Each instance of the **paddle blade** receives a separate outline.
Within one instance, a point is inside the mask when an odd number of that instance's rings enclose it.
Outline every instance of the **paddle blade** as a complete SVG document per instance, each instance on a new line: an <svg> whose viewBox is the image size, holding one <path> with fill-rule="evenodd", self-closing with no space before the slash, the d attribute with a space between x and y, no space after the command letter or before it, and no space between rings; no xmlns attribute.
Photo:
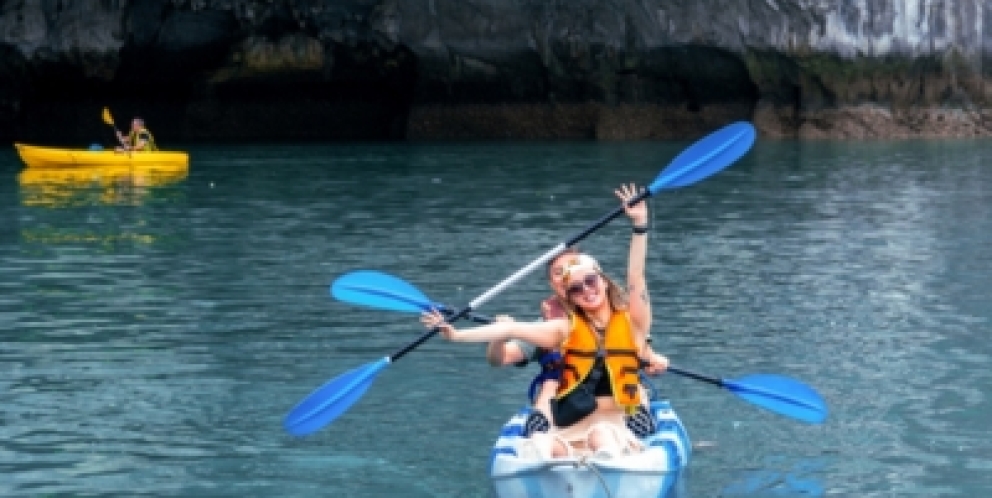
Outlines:
<svg viewBox="0 0 992 498"><path fill-rule="evenodd" d="M755 374L732 380L726 379L722 381L723 386L739 397L751 403L776 413L805 422L816 424L822 423L826 419L828 412L826 404L822 398L813 388L791 378L778 375L766 374Z"/></svg>
<svg viewBox="0 0 992 498"><path fill-rule="evenodd" d="M439 305L435 304L417 288L403 280L385 273L371 270L360 270L347 273L334 281L330 289L331 294L335 299L353 304L384 310L414 313L421 313Z"/></svg>
<svg viewBox="0 0 992 498"><path fill-rule="evenodd" d="M371 385L377 374L389 365L390 361L387 357L339 375L314 391L291 410L284 420L284 429L294 436L303 436L315 432L335 420L360 399Z"/></svg>
<svg viewBox="0 0 992 498"><path fill-rule="evenodd" d="M114 122L111 114L109 110L109 108L104 107L102 111L102 118L105 124L112 126L114 126Z"/></svg>
<svg viewBox="0 0 992 498"><path fill-rule="evenodd" d="M756 138L756 130L750 123L742 121L728 125L701 139L678 155L658 176L647 189L653 194L661 190L682 187L695 183L724 169L742 157L752 146Z"/></svg>

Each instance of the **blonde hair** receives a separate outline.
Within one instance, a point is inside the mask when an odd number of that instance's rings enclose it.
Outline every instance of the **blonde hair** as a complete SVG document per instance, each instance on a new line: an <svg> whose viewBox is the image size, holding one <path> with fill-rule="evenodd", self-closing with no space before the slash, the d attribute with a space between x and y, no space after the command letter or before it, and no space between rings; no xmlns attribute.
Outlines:
<svg viewBox="0 0 992 498"><path fill-rule="evenodd" d="M618 311L627 310L629 302L629 298L628 294L625 290L606 274L602 270L592 257L585 255L580 255L584 258L588 258L586 264L592 264L596 273L603 281L606 287L606 295L609 303L613 311ZM566 295L563 301L570 314L580 316L588 320L588 318L583 310L578 306L574 304L570 295Z"/></svg>

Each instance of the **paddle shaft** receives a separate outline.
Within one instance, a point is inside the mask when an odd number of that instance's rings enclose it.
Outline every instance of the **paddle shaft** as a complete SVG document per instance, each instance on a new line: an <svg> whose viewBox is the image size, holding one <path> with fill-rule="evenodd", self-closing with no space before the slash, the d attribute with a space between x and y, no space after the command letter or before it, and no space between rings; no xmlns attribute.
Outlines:
<svg viewBox="0 0 992 498"><path fill-rule="evenodd" d="M128 152L128 156L131 157L132 147L123 140L122 135L117 127L109 110L105 110L104 118L110 122L105 122L113 128L116 137L123 148Z"/></svg>
<svg viewBox="0 0 992 498"><path fill-rule="evenodd" d="M701 374L687 370L670 366L666 370L666 371L715 385L720 387L724 387L725 382L721 379Z"/></svg>
<svg viewBox="0 0 992 498"><path fill-rule="evenodd" d="M487 324L492 322L495 320L493 318L485 315L474 313L470 313L467 318L471 321L482 324ZM447 321L456 311L452 308L444 305L440 305L439 309L445 316Z"/></svg>
<svg viewBox="0 0 992 498"><path fill-rule="evenodd" d="M120 142L122 146L126 145L121 138L121 134L119 130L116 126L114 119L110 113L109 109L104 108L104 112L103 116L105 123L112 127L115 133L115 137L118 138L119 144Z"/></svg>
<svg viewBox="0 0 992 498"><path fill-rule="evenodd" d="M467 306L446 317L446 321L452 322L466 316L504 290L549 261L568 248L574 245L625 212L624 206L620 206L602 217L577 234L540 256L475 299ZM390 362L394 362L418 347L432 336L437 333L439 329L433 328L408 345L389 357ZM651 192L647 189L629 201L627 205L632 206L651 196Z"/></svg>

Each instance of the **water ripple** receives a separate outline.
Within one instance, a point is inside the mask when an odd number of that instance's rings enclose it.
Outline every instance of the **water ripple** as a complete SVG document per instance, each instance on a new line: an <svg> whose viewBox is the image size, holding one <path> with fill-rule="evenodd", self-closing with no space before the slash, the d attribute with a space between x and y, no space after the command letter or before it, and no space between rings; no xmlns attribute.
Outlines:
<svg viewBox="0 0 992 498"><path fill-rule="evenodd" d="M16 158L1 157L0 218L13 221L0 231L0 361L6 373L0 381L0 494L7 496L315 496L491 496L485 462L502 421L523 404L532 369L493 369L484 364L482 345L451 345L434 338L387 370L345 417L308 438L291 438L280 429L283 415L302 397L333 376L397 350L423 333L414 316L351 307L329 299L328 284L341 273L358 268L376 268L409 279L436 300L460 306L616 205L611 189L623 181L649 181L685 144L368 145L204 147L194 150L189 177L110 197L85 185L18 186ZM648 274L655 312L655 344L677 364L727 378L766 371L791 376L817 387L832 409L824 426L806 426L756 409L722 390L676 377L662 377L657 384L674 402L695 440L716 445L696 452L687 480L688 496L980 496L992 492L989 431L991 282L992 186L986 142L892 142L888 143L760 143L742 163L696 186L663 193L653 200ZM492 300L483 311L533 318L548 286L535 274ZM628 227L617 221L582 242L613 276L623 273Z"/></svg>

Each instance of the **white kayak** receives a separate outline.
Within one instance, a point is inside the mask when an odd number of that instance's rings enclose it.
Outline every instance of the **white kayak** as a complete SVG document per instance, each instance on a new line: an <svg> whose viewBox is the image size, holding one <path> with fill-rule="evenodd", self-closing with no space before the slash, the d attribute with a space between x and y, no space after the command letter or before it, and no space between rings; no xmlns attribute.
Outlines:
<svg viewBox="0 0 992 498"><path fill-rule="evenodd" d="M568 457L544 460L521 457L517 455L516 444L525 439L521 435L524 424L530 412L529 406L514 415L503 427L491 454L490 475L499 498L662 498L668 496L688 463L691 452L691 442L683 425L667 401L652 401L650 410L657 422L657 432L642 439L647 449L640 453L606 459Z"/></svg>

